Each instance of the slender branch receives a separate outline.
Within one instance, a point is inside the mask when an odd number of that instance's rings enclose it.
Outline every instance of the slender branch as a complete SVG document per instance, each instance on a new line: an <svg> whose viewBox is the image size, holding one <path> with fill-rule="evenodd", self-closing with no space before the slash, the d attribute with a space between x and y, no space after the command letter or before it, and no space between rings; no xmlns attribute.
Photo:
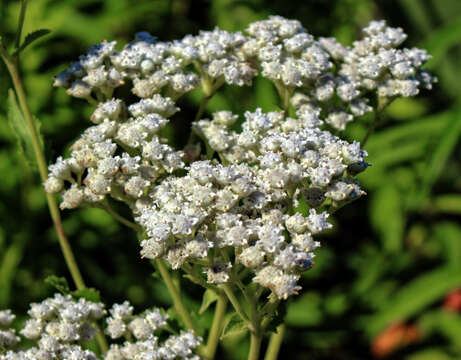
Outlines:
<svg viewBox="0 0 461 360"><path fill-rule="evenodd" d="M285 325L283 323L277 327L276 332L272 334L270 338L268 347L265 355L264 360L277 360L277 359L283 339L285 329Z"/></svg>
<svg viewBox="0 0 461 360"><path fill-rule="evenodd" d="M207 77L202 79L202 85L203 97L199 106L199 108L195 116L194 121L195 122L199 121L205 111L206 106L211 99L215 94L219 88L224 84L224 78L217 79L213 84L211 78ZM196 138L196 134L192 130L188 139L187 144L193 144Z"/></svg>
<svg viewBox="0 0 461 360"><path fill-rule="evenodd" d="M248 356L248 360L258 360L262 341L262 335L251 332L251 338L249 355Z"/></svg>
<svg viewBox="0 0 461 360"><path fill-rule="evenodd" d="M138 225L125 218L116 212L110 205L108 201L104 201L101 207L97 206L100 208L105 211L110 215L117 221L126 226L132 229L137 232L141 231L141 227Z"/></svg>
<svg viewBox="0 0 461 360"><path fill-rule="evenodd" d="M236 296L228 283L225 283L220 285L220 286L224 291L229 300L233 306L238 315L246 322L250 322L248 317L242 307Z"/></svg>
<svg viewBox="0 0 461 360"><path fill-rule="evenodd" d="M190 316L189 312L186 308L181 298L180 291L174 283L162 259L155 259L154 263L167 287L170 294L172 298L175 309L181 317L185 324L188 328L194 330L197 334L196 328Z"/></svg>
<svg viewBox="0 0 461 360"><path fill-rule="evenodd" d="M222 329L227 307L227 299L224 294L220 293L218 296L215 312L212 325L210 331L205 349L206 357L208 359L213 359L215 355L219 341L219 339Z"/></svg>
<svg viewBox="0 0 461 360"><path fill-rule="evenodd" d="M391 104L394 100L394 98L388 99L379 98L378 103L378 107L376 111L376 113L372 123L368 129L366 134L362 141L361 142L361 147L363 148L376 128L378 126L382 119L382 115L385 108Z"/></svg>

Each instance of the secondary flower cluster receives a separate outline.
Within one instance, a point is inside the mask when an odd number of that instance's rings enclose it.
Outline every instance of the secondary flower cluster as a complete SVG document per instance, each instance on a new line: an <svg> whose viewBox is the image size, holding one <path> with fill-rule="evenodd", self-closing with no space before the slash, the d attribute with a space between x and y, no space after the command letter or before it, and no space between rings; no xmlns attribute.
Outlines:
<svg viewBox="0 0 461 360"><path fill-rule="evenodd" d="M179 110L170 99L157 94L151 98L143 99L127 107L121 100L110 100L99 104L90 119L97 125L88 128L76 142L72 145L70 158L66 159L58 158L57 162L49 167L50 175L45 184L45 191L53 193L62 191L63 201L60 208L73 208L79 206L82 202L93 203L102 201L107 194L133 205L137 199L141 198L158 177L166 173L170 173L183 167L182 152L176 151L164 142L157 134L168 122L167 118Z"/></svg>
<svg viewBox="0 0 461 360"><path fill-rule="evenodd" d="M59 359L80 360L96 360L97 356L92 352L81 347L85 342L93 339L97 330L95 323L107 314L102 303L91 302L82 298L75 300L69 295L65 296L57 294L52 298L47 299L40 303L33 303L28 313L30 317L26 322L20 333L26 338L34 341L38 345L27 350L7 351L0 355L0 360L30 360L34 359L49 360ZM157 335L167 328L167 317L159 309L149 310L140 315L133 315L133 308L126 302L122 304L115 304L110 311L111 316L106 318L107 326L106 332L114 339L124 336L126 341L122 344L112 344L107 352L103 355L103 359L108 360L162 359L167 360L185 359L194 360L200 359L194 353L194 349L200 345L201 338L195 336L192 331L182 332L178 335L171 335L161 342ZM0 347L5 349L13 347L21 340L14 334L14 330L2 330L0 334ZM14 318L10 311L0 311L0 327L5 328L10 326Z"/></svg>
<svg viewBox="0 0 461 360"><path fill-rule="evenodd" d="M367 169L366 154L357 142L349 143L330 133L328 129L343 130L354 118L373 110L378 98L391 99L398 96L415 96L421 87L430 89L435 80L420 67L430 58L422 49L397 49L406 36L400 28L388 28L383 21L374 21L364 29L365 37L348 48L332 38L315 39L296 21L274 16L268 19L250 24L245 34L228 32L217 29L171 42L159 42L147 33L140 33L132 43L117 51L114 42L105 42L91 48L90 52L55 78L55 85L65 87L69 94L98 104L90 120L96 125L88 128L72 147L71 156L49 166L50 175L45 184L46 192L62 194L61 208L73 208L83 204L101 205L106 196L125 202L143 231L141 256L152 259L163 258L175 269L200 266L209 284L223 284L238 276L242 266L251 270L253 281L271 290L282 300L300 290L297 282L302 272L312 266L313 250L320 244L312 238L332 226L326 221L332 211L364 194L352 177ZM223 84L248 86L257 75L272 81L281 98L283 111L264 113L259 109L245 112L244 120L226 110L215 112L211 120L201 118L202 108L191 127L207 147L207 154L193 158L169 145L160 132L179 109L175 100L200 85L205 97L211 97ZM135 102L118 96L116 87L128 86L139 99Z"/></svg>
<svg viewBox="0 0 461 360"><path fill-rule="evenodd" d="M0 311L0 349L4 348L8 348L16 344L21 340L16 335L15 329L8 329L14 320L15 316L10 310Z"/></svg>

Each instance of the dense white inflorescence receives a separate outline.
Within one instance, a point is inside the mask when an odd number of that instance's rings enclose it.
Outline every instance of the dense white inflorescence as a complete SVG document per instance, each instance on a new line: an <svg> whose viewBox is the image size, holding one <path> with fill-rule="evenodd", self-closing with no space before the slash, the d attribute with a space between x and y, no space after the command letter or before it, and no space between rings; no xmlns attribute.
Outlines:
<svg viewBox="0 0 461 360"><path fill-rule="evenodd" d="M94 338L97 329L94 325L108 314L103 304L89 301L82 298L76 300L69 295L65 296L57 294L52 298L47 299L40 303L33 303L28 313L30 317L25 323L23 328L20 332L24 337L35 342L37 345L27 350L10 350L0 354L0 360L59 360L63 359L76 360L94 360L99 359L94 353L82 347L84 343ZM112 344L102 358L106 360L131 360L144 359L177 360L181 359L198 360L198 356L194 354L194 349L200 345L202 339L194 335L192 331L182 331L178 334L171 334L167 338L162 333L162 340L157 336L161 331L168 332L167 316L160 309L148 310L139 315L133 315L133 309L127 301L121 304L114 304L105 320L107 325L106 331L112 339L123 337L125 341ZM0 349L13 348L21 339L15 335L13 329L0 330ZM10 311L0 311L0 328L8 328L14 318Z"/></svg>
<svg viewBox="0 0 461 360"><path fill-rule="evenodd" d="M242 266L251 270L252 281L272 290L281 300L299 292L298 280L302 272L312 266L314 251L320 244L314 237L333 226L326 221L333 211L364 194L353 177L367 168L366 153L357 142L350 143L332 134L330 130L342 130L355 118L374 110L371 105L403 96L415 96L421 88L430 89L435 79L420 67L430 58L423 49L397 49L406 38L401 28L388 28L384 21L373 21L364 29L365 37L348 48L332 38L314 39L298 21L273 16L268 19L250 24L245 33L231 33L217 29L171 42L158 42L148 33L141 33L120 51L116 50L114 42L104 42L91 48L90 52L55 78L55 85L65 87L69 94L98 104L91 118L93 123L74 144L69 159L60 158L49 167L50 175L45 184L46 192L62 194L61 208L74 208L83 204L98 206L108 196L126 203L144 232L140 256L151 259L163 258L175 269L200 266L204 279L215 286L231 281ZM283 111L263 112L259 108L244 112L244 120L227 110L215 112L210 120L197 117L191 128L207 146L207 155L195 160L169 145L159 134L178 110L176 99L200 85L205 95L210 96L223 84L242 86L251 84L257 75L272 81L281 97ZM114 91L118 86L129 86L140 101L129 104ZM109 327L114 334L126 332L130 325L115 316ZM139 334L148 329L147 320L139 321Z"/></svg>

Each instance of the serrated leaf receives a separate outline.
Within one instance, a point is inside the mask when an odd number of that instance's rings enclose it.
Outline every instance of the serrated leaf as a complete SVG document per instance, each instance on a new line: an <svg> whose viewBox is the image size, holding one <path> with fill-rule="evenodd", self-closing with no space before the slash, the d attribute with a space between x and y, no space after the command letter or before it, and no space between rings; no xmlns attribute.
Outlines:
<svg viewBox="0 0 461 360"><path fill-rule="evenodd" d="M14 53L13 55L15 56L19 54L21 52L29 45L38 39L50 33L52 31L48 29L40 29L28 34L25 39L24 41Z"/></svg>
<svg viewBox="0 0 461 360"><path fill-rule="evenodd" d="M21 154L28 166L33 166L36 164L32 141L30 133L25 119L17 103L16 98L14 91L11 88L8 93L8 121L11 128L17 140L19 153Z"/></svg>
<svg viewBox="0 0 461 360"><path fill-rule="evenodd" d="M390 298L383 310L374 315L365 318L367 330L370 335L375 335L380 331L390 324L400 321L404 321L410 317L414 316L433 303L441 299L448 292L461 284L461 273L459 269L448 267L443 267L428 272L422 275L405 285Z"/></svg>
<svg viewBox="0 0 461 360"><path fill-rule="evenodd" d="M248 330L248 327L246 322L241 319L239 315L234 312L235 313L228 314L225 319L223 325L223 330L220 338L221 340L229 336L234 336L242 333Z"/></svg>
<svg viewBox="0 0 461 360"><path fill-rule="evenodd" d="M93 288L84 288L86 289L82 289L74 291L70 294L75 298L82 298L89 301L94 302L100 302L101 300L99 291Z"/></svg>
<svg viewBox="0 0 461 360"><path fill-rule="evenodd" d="M67 295L71 292L67 280L63 277L58 277L54 275L49 275L44 281L59 291L63 294Z"/></svg>
<svg viewBox="0 0 461 360"><path fill-rule="evenodd" d="M201 315L202 314L208 309L210 305L216 301L217 301L218 297L218 296L215 291L214 291L210 289L206 289L203 295L201 306L199 310L199 314Z"/></svg>

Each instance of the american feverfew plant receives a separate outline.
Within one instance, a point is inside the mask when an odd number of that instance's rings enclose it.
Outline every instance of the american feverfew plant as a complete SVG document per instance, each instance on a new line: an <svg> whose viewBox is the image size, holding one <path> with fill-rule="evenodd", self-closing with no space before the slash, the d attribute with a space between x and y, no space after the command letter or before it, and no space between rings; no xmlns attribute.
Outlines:
<svg viewBox="0 0 461 360"><path fill-rule="evenodd" d="M343 46L333 38L315 38L297 21L271 15L268 19L250 24L244 32L231 33L217 28L169 42L161 42L148 33L138 33L133 41L121 48L114 42L102 41L55 78L54 85L65 89L68 94L94 105L91 124L70 147L70 156L58 158L42 176L55 223L60 218L52 194L60 194L60 210L89 206L103 209L138 233L140 261L150 260L163 279L174 301L174 308L183 329L176 333L168 326L166 313L156 309L135 316L129 303L116 304L108 312L103 304L68 295L58 295L39 304L33 304L20 335L35 341L34 347L26 350L17 347L20 337L9 327L14 317L9 311L0 312L0 346L8 349L0 359L96 359L179 359L214 358L220 336L237 329L251 334L249 360L258 360L263 336L277 327L277 332L272 335L266 358L275 360L283 331L282 303L303 291L299 283L300 275L312 267L320 235L332 227L328 219L334 212L365 194L354 177L368 168L367 153L358 141L349 142L340 136L348 123L369 112L380 113L394 98L416 96L421 89L431 89L435 79L421 67L430 57L424 50L399 48L406 36L402 29L388 27L384 21L372 21L363 31L364 37L349 46ZM264 112L259 108L239 109L243 117L224 108L205 117L206 103L224 86L251 86L256 76L271 81L280 96L279 111ZM204 289L203 311L216 301L216 311L211 329L200 330L181 299L178 284L171 279L171 272L177 271ZM178 148L162 135L165 128L180 110L177 100L193 89L200 89L203 99L196 113L188 114L190 122L179 125L189 129L189 138L184 148ZM78 288L86 288L68 246L64 254ZM85 343L98 334L101 347L99 356L85 348ZM124 218L110 205L120 201L130 209L132 219ZM2 47L2 56L7 63L12 59ZM103 333L114 341L108 348ZM16 90L21 99L20 82ZM126 96L126 88L135 96ZM199 335L208 335L204 343ZM105 331L101 325L105 316Z"/></svg>

